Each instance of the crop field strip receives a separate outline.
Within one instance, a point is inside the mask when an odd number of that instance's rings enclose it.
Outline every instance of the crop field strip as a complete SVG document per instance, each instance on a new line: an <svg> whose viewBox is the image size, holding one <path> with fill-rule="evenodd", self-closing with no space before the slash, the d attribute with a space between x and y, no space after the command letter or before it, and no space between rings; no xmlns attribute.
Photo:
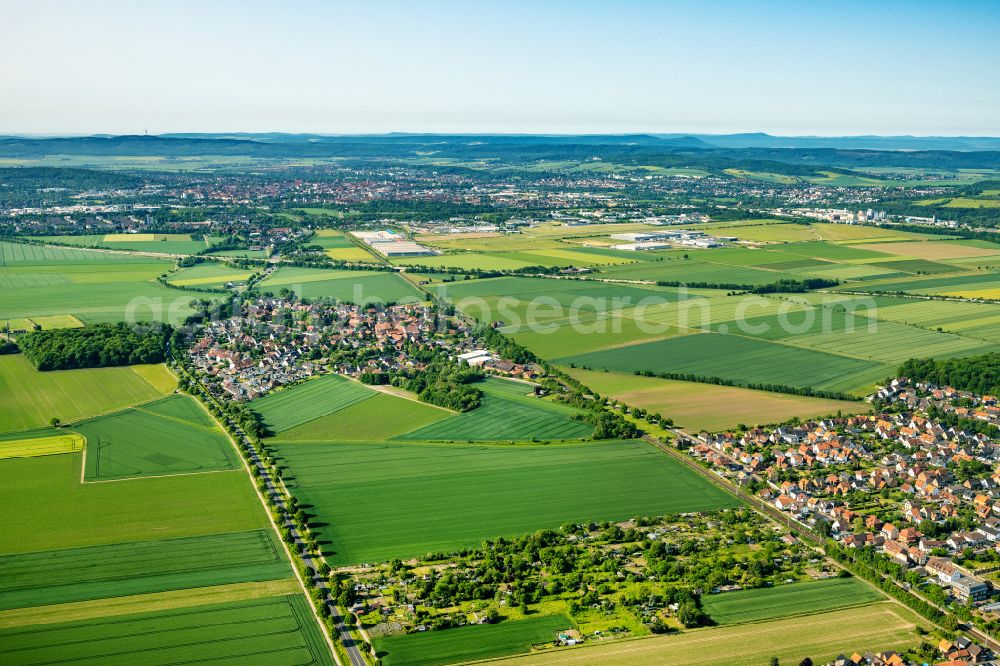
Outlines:
<svg viewBox="0 0 1000 666"><path fill-rule="evenodd" d="M130 542L148 539L151 534L163 539L259 529L267 524L266 516L245 473L192 474L140 479L124 483L82 483L82 453L27 458L0 459L0 473L6 481L0 488L0 502L10 514L21 517L0 531L0 554L8 554ZM209 509L224 506L226 511ZM40 530L39 525L51 526Z"/></svg>
<svg viewBox="0 0 1000 666"><path fill-rule="evenodd" d="M154 541L145 541L0 556L0 610L246 582L284 579L292 576L292 571L271 529Z"/></svg>
<svg viewBox="0 0 1000 666"><path fill-rule="evenodd" d="M589 437L593 432L593 425L570 418L576 411L556 404L534 399L530 402L517 400L495 392L485 392L479 408L428 425L398 437L407 440L436 440L471 441L577 439Z"/></svg>
<svg viewBox="0 0 1000 666"><path fill-rule="evenodd" d="M882 602L861 607L775 620L685 631L680 634L588 645L560 651L542 651L523 656L488 662L508 666L619 666L714 666L721 663L731 666L760 666L776 655L782 662L795 663L807 654L817 663L830 662L848 646L857 652L908 649L922 642L915 630L918 620L910 610L896 603Z"/></svg>
<svg viewBox="0 0 1000 666"><path fill-rule="evenodd" d="M739 505L734 498L644 442L632 440L552 445L478 445L397 443L340 444L274 444L290 489L315 516L324 550L331 565L383 561L395 557L406 558L478 545L483 539L519 535L571 521L620 520L633 516L708 510Z"/></svg>
<svg viewBox="0 0 1000 666"><path fill-rule="evenodd" d="M192 312L188 304L189 299L154 281L156 277L172 268L172 262L162 259L96 250L44 247L0 242L6 264L0 271L0 309L7 318L29 318L49 316L74 316L85 323L122 320L128 318L139 320L170 320L176 323Z"/></svg>
<svg viewBox="0 0 1000 666"><path fill-rule="evenodd" d="M710 377L722 377L739 384L780 384L804 388L808 387L838 391L863 389L892 371L891 364L865 360L739 336L710 333L699 333L651 343L645 343L554 359L559 364L627 372L650 370L654 372L687 373Z"/></svg>
<svg viewBox="0 0 1000 666"><path fill-rule="evenodd" d="M22 431L47 425L52 417L69 422L120 409L165 395L176 387L176 381L162 365L64 370L43 372L36 370L22 354L0 356L0 433Z"/></svg>
<svg viewBox="0 0 1000 666"><path fill-rule="evenodd" d="M340 301L362 304L370 302L381 302L386 303L406 300L417 302L422 301L422 293L397 274L381 271L359 271L295 268L283 267L257 285L261 291L278 293L283 287L295 291L301 298L333 298Z"/></svg>
<svg viewBox="0 0 1000 666"><path fill-rule="evenodd" d="M275 439L283 442L356 441L375 441L389 439L423 427L447 418L454 412L419 402L382 393L377 394L334 412L281 432Z"/></svg>
<svg viewBox="0 0 1000 666"><path fill-rule="evenodd" d="M85 481L98 481L211 471L226 471L239 469L237 455L225 434L210 423L204 423L207 416L192 397L176 394L151 404L147 407L136 407L76 424L71 427L87 438Z"/></svg>
<svg viewBox="0 0 1000 666"><path fill-rule="evenodd" d="M518 654L528 652L532 645L552 642L558 632L571 628L572 624L567 617L560 615L548 615L519 620L508 620L495 625L471 625L445 631L434 631L374 639L374 646L377 654L385 666L438 666Z"/></svg>
<svg viewBox="0 0 1000 666"><path fill-rule="evenodd" d="M719 624L729 624L765 620L865 604L885 599L884 595L866 583L855 578L833 578L824 580L787 584L769 588L750 589L704 596L703 601L705 611Z"/></svg>
<svg viewBox="0 0 1000 666"><path fill-rule="evenodd" d="M332 665L333 661L319 628L313 619L308 603L302 595L288 595L261 599L59 624L53 624L0 630L0 661L11 665L57 663L94 664L123 663L165 664L198 661L218 661L236 663L266 663L280 666L310 664Z"/></svg>
<svg viewBox="0 0 1000 666"><path fill-rule="evenodd" d="M867 403L831 400L753 390L743 388L636 376L630 373L590 371L565 367L561 368L594 391L622 401L629 405L670 416L677 424L689 430L714 432L734 428L740 424L759 425L782 422L796 416L804 418L867 412L869 408Z"/></svg>
<svg viewBox="0 0 1000 666"><path fill-rule="evenodd" d="M337 375L322 376L292 387L275 392L250 402L250 407L260 414L265 425L274 433L280 433L333 413L374 396L376 392L358 383Z"/></svg>
<svg viewBox="0 0 1000 666"><path fill-rule="evenodd" d="M78 452L83 450L85 442L83 437L74 433L51 430L36 433L32 436L27 432L24 437L9 439L0 437L0 459L5 458L34 457L39 456Z"/></svg>

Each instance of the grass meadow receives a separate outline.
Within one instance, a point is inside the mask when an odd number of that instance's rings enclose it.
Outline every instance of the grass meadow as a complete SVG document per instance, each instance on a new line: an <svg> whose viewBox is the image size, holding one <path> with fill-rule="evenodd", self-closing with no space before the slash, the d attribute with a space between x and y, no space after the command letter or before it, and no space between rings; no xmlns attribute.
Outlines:
<svg viewBox="0 0 1000 666"><path fill-rule="evenodd" d="M447 552L480 544L483 539L519 535L573 521L623 520L638 515L656 515L671 512L700 511L736 506L738 501L668 456L640 440L543 445L474 445L401 443L275 444L288 486L312 515L331 566L422 556L429 552Z"/></svg>

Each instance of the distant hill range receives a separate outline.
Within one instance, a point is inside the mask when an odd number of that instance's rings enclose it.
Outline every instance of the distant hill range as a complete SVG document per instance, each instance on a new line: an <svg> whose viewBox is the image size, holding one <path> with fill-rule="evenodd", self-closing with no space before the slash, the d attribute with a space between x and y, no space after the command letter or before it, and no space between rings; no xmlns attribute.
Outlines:
<svg viewBox="0 0 1000 666"><path fill-rule="evenodd" d="M709 145L726 148L825 148L918 151L937 150L960 151L1000 151L1000 137L980 137L902 136L890 136L868 135L831 137L815 136L776 136L763 133L744 133L719 135L656 134L657 137L669 140L681 137L686 138L696 138Z"/></svg>
<svg viewBox="0 0 1000 666"><path fill-rule="evenodd" d="M492 159L513 165L552 160L603 160L626 165L695 166L716 172L728 167L809 176L820 168L855 169L867 167L966 168L1000 168L1000 137L777 137L765 134L696 135L679 134L577 135L549 135L481 134L471 135L415 134L354 135L205 133L127 136L32 137L0 136L0 157L38 158L51 155L188 157L195 156L239 156L282 159L314 157L371 158L410 158L431 156L459 160Z"/></svg>

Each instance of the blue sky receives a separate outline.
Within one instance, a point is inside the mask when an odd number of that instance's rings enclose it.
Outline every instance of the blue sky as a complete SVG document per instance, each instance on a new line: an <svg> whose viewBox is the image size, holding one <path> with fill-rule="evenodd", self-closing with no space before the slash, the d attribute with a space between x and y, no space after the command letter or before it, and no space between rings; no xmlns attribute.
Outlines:
<svg viewBox="0 0 1000 666"><path fill-rule="evenodd" d="M190 131L390 132L716 132L765 131L776 134L881 134L1000 135L1000 2L544 2L362 2L100 1L0 0L0 19L6 27L0 71L0 133L118 133Z"/></svg>

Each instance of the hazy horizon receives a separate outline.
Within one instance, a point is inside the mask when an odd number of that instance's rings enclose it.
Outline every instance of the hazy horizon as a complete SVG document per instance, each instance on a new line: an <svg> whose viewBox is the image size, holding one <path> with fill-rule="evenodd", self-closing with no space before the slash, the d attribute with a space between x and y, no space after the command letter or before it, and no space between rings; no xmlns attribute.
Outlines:
<svg viewBox="0 0 1000 666"><path fill-rule="evenodd" d="M633 0L612 6L597 2L377 4L306 1L292 9L255 1L129 3L113 0L68 4L45 0L0 0L0 14L10 29L0 84L9 103L0 108L0 131L9 134L157 134L201 131L347 134L418 133L506 134L765 133L780 136L1000 136L1000 35L1000 3L970 2L955 6L924 2L801 4L778 0L751 4L732 1L655 3Z"/></svg>

